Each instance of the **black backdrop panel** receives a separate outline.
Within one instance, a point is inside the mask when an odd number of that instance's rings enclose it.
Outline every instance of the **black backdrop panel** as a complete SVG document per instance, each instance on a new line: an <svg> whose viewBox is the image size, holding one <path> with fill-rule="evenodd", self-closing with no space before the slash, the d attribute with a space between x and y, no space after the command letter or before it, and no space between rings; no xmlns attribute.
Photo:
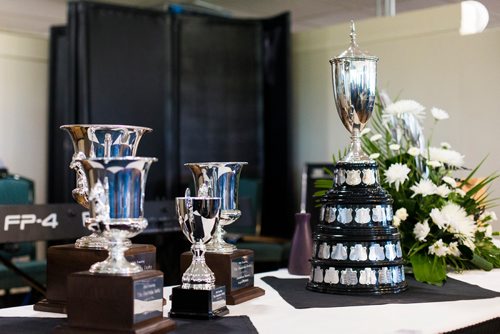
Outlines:
<svg viewBox="0 0 500 334"><path fill-rule="evenodd" d="M191 181L190 171L181 165L186 162L217 160L249 161L249 165L243 169L242 176L261 179L263 183L262 230L265 235L291 236L293 228L292 212L292 188L289 139L289 14L284 14L267 20L242 20L203 15L177 14L82 1L69 3L68 31L68 61L66 65L55 58L58 66L68 66L68 101L59 95L65 90L58 90L55 100L67 105L66 112L51 120L51 143L62 143L57 127L64 123L111 123L150 126L155 131L144 136L139 147L138 155L158 157L159 161L149 171L146 199L172 198L183 193L183 186ZM64 163L49 159L49 170L63 168L71 183L51 183L50 193L59 192L69 196L73 187L73 175L67 168L68 159ZM65 144L57 148L70 157L73 149Z"/></svg>
<svg viewBox="0 0 500 334"><path fill-rule="evenodd" d="M262 177L262 155L263 149L262 130L262 95L260 33L260 23L253 21L239 21L213 17L178 16L179 38L178 58L179 78L179 137L180 163L204 161L247 161L249 164L243 168L242 175L246 177ZM186 168L181 168L181 177L184 182L191 179L191 172Z"/></svg>
<svg viewBox="0 0 500 334"><path fill-rule="evenodd" d="M73 17L74 39L77 63L76 88L78 122L100 124L125 124L151 127L154 131L143 136L136 155L158 157L158 162L153 164L148 175L148 184L146 188L146 199L166 198L166 163L167 159L166 142L168 99L167 83L168 73L168 29L169 19L161 12L89 3L77 3L69 5L77 7L78 15Z"/></svg>

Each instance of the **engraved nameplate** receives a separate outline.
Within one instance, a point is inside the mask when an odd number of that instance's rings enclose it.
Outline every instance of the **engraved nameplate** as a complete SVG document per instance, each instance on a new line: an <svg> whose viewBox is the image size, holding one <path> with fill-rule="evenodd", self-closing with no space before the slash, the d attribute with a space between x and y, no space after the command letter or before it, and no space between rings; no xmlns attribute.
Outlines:
<svg viewBox="0 0 500 334"><path fill-rule="evenodd" d="M222 308L226 306L226 291L225 286L219 286L212 290L212 299L211 297L212 305L212 311L215 311Z"/></svg>
<svg viewBox="0 0 500 334"><path fill-rule="evenodd" d="M155 252L149 252L147 253L143 253L132 255L125 256L129 262L134 262L141 266L144 270L155 270L156 254Z"/></svg>
<svg viewBox="0 0 500 334"><path fill-rule="evenodd" d="M254 282L254 260L253 255L247 255L239 257L233 258L231 264L231 290L234 291L243 288L253 286Z"/></svg>
<svg viewBox="0 0 500 334"><path fill-rule="evenodd" d="M138 280L134 282L134 317L133 322L136 323L153 318L163 316L163 277L159 276L146 279Z"/></svg>

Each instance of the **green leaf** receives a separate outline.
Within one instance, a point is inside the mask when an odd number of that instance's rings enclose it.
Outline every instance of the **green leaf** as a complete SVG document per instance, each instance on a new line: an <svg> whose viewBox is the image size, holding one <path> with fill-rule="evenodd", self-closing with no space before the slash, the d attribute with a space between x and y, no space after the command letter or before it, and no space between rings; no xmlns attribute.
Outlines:
<svg viewBox="0 0 500 334"><path fill-rule="evenodd" d="M418 253L411 256L410 259L413 268L413 272L417 281L423 282L439 286L441 286L446 279L446 263L444 259L439 257L426 255L427 254Z"/></svg>
<svg viewBox="0 0 500 334"><path fill-rule="evenodd" d="M493 269L493 264L488 261L482 257L476 254L474 254L472 259L471 262L473 264L480 269L487 271L489 271Z"/></svg>

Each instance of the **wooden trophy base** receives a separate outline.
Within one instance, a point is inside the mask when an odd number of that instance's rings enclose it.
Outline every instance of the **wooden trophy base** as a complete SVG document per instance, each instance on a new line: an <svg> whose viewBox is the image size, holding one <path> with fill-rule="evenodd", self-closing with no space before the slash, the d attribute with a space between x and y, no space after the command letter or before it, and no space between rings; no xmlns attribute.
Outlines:
<svg viewBox="0 0 500 334"><path fill-rule="evenodd" d="M89 272L80 272L71 274L68 278L68 297L67 301L68 321L67 325L56 327L53 333L142 333L165 333L175 328L175 321L163 317L163 272L154 270L148 270L136 274L124 275L93 274Z"/></svg>
<svg viewBox="0 0 500 334"><path fill-rule="evenodd" d="M229 305L236 305L266 294L263 289L254 286L254 251L246 249L239 249L230 254L205 253L205 257L207 265L214 273L216 280L215 285L224 285L226 288L226 303ZM185 252L181 254L181 272L185 272L191 263L192 257L191 252Z"/></svg>
<svg viewBox="0 0 500 334"><path fill-rule="evenodd" d="M223 286L217 286L212 290L201 290L183 289L180 287L173 287L171 297L172 305L171 310L168 315L173 318L213 319L223 316L229 313L227 306L226 308L225 287Z"/></svg>
<svg viewBox="0 0 500 334"><path fill-rule="evenodd" d="M40 311L58 313L66 313L67 287L67 277L74 272L87 271L94 263L104 261L108 256L108 251L103 249L92 249L76 248L73 244L50 246L47 253L47 298L35 304L33 309ZM156 260L156 248L152 245L133 244L125 253L127 260L138 263L146 270L154 269Z"/></svg>

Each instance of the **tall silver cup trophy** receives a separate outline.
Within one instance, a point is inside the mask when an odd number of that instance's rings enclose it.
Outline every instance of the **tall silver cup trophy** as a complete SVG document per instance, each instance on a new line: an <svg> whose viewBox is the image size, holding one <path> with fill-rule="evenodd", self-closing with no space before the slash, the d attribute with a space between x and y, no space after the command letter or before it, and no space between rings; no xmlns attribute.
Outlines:
<svg viewBox="0 0 500 334"><path fill-rule="evenodd" d="M360 134L371 116L374 106L376 90L377 63L378 57L369 54L361 50L357 45L355 28L353 20L351 23L351 42L349 48L338 56L330 60L332 77L334 98L339 116L346 129L351 133L351 144L347 155L343 158L342 162L370 162L369 157L362 151L360 138Z"/></svg>

